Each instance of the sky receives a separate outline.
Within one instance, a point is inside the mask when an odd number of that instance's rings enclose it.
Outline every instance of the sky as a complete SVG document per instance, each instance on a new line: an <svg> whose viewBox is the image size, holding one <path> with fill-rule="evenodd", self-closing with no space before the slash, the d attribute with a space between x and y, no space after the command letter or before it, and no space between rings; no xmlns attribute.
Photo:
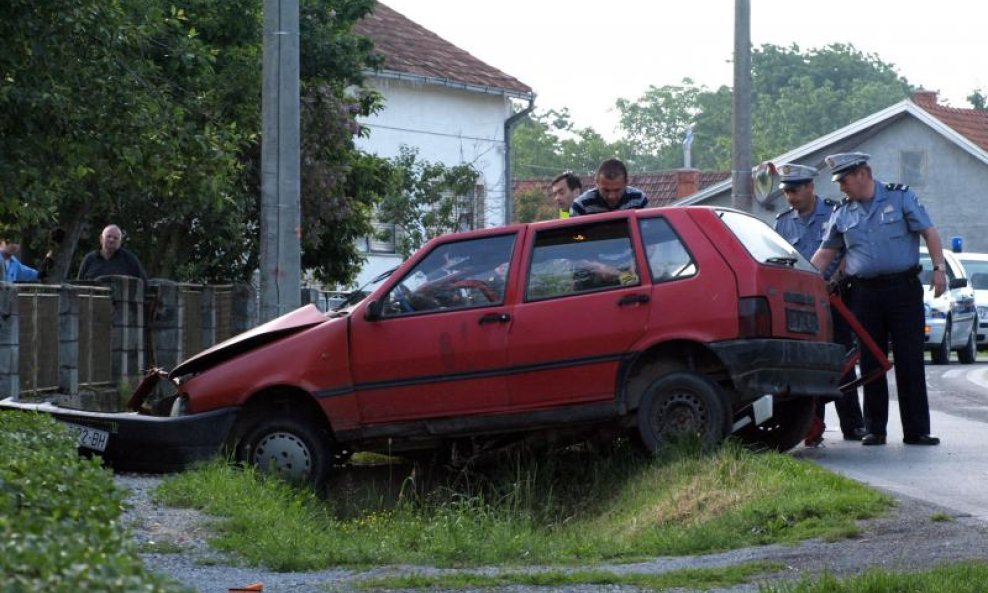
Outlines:
<svg viewBox="0 0 988 593"><path fill-rule="evenodd" d="M677 85L686 77L713 90L723 85L733 86L734 0L610 0L600 3L576 0L382 0L388 6L484 61L534 88L537 110L568 108L576 127L591 127L610 140L616 139L618 115L614 105L617 98L636 99L650 86ZM956 107L971 107L965 98L976 89L988 95L988 38L983 17L975 14L974 4L960 0L942 0L933 3L836 0L809 3L796 0L750 0L752 47L768 44L787 47L795 42L803 51L836 43L852 44L859 50L894 66L912 85L940 92L940 103Z"/></svg>

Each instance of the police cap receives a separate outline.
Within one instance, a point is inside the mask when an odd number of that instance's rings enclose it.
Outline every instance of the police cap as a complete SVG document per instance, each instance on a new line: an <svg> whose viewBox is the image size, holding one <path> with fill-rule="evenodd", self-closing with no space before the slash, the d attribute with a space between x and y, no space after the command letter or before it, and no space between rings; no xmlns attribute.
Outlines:
<svg viewBox="0 0 988 593"><path fill-rule="evenodd" d="M856 152L854 153L841 153L830 155L825 158L825 162L832 171L832 181L838 182L846 175L850 173L866 163L872 157L865 153Z"/></svg>
<svg viewBox="0 0 988 593"><path fill-rule="evenodd" d="M817 169L808 166L793 164L785 164L777 168L780 176L780 183L779 187L784 190L789 188L793 188L806 183L813 181L817 173Z"/></svg>

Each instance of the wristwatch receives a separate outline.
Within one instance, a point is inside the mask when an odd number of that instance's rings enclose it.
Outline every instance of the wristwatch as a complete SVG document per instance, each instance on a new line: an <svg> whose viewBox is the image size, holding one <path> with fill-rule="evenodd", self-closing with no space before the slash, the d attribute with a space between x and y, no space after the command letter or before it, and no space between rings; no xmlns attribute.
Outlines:
<svg viewBox="0 0 988 593"><path fill-rule="evenodd" d="M933 266L933 270L936 271L946 271L946 265L943 263L939 264L937 264Z"/></svg>

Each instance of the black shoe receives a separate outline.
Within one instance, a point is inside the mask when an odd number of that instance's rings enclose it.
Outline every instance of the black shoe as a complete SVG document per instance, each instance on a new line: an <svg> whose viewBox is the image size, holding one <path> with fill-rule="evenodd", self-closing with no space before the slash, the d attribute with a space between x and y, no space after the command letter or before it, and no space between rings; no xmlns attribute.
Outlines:
<svg viewBox="0 0 988 593"><path fill-rule="evenodd" d="M862 441L862 446L885 445L886 443L886 435L876 434L869 433L863 436Z"/></svg>
<svg viewBox="0 0 988 593"><path fill-rule="evenodd" d="M847 441L861 441L867 433L866 429L862 428L856 428L849 432L843 432L843 439Z"/></svg>
<svg viewBox="0 0 988 593"><path fill-rule="evenodd" d="M902 439L905 444L912 445L935 446L940 444L940 439L929 435L912 435L910 436L906 436Z"/></svg>

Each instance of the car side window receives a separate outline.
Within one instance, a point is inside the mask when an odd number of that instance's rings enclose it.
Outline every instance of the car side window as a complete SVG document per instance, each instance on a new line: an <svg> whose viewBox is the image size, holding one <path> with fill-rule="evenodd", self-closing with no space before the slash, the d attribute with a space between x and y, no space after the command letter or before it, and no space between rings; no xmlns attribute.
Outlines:
<svg viewBox="0 0 988 593"><path fill-rule="evenodd" d="M657 217L640 220L640 229L653 282L660 282L692 276L698 272L695 262L683 243L665 218Z"/></svg>
<svg viewBox="0 0 988 593"><path fill-rule="evenodd" d="M504 302L506 280L515 238L515 234L467 240L439 245L403 277L383 298L382 317L392 317L425 312L499 305Z"/></svg>
<svg viewBox="0 0 988 593"><path fill-rule="evenodd" d="M536 235L526 288L526 300L537 300L587 292L639 285L640 281L627 221L621 220L594 224L579 225L541 231Z"/></svg>

